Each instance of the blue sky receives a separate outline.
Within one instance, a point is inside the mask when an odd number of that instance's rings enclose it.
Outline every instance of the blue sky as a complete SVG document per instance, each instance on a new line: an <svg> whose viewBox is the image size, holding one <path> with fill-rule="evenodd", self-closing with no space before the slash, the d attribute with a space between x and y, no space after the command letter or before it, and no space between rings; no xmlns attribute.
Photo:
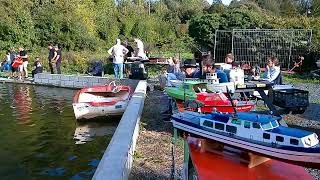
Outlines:
<svg viewBox="0 0 320 180"><path fill-rule="evenodd" d="M222 0L223 4L228 5L230 4L231 0ZM212 2L212 0L206 0L211 4Z"/></svg>

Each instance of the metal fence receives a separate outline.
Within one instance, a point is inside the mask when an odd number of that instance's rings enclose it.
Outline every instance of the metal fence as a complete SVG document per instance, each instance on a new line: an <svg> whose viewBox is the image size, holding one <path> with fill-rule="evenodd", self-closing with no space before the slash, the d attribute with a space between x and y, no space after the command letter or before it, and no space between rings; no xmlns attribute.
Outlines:
<svg viewBox="0 0 320 180"><path fill-rule="evenodd" d="M312 30L306 29L239 29L235 29L231 31L222 31L220 30L216 31L215 43L214 52L214 57L217 62L224 62L224 56L228 53L234 53L235 61L252 64L253 65L257 64L260 66L265 67L266 59L271 56L274 56L278 58L282 68L289 68L290 64L292 64L292 61L297 59L299 55L305 55L309 51L311 43L312 34Z"/></svg>

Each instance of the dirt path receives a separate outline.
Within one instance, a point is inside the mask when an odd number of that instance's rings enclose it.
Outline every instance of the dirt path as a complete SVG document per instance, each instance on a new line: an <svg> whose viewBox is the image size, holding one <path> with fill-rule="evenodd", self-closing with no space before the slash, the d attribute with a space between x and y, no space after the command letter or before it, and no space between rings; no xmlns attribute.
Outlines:
<svg viewBox="0 0 320 180"><path fill-rule="evenodd" d="M141 121L140 125L140 129L139 138L138 138L133 166L129 179L169 179L172 175L172 126L170 122L165 122L160 119L160 98L164 93L160 91L156 90L148 93L145 103L144 110ZM183 161L183 150L182 141L178 140L176 147L176 154L177 156L176 161L177 169L178 169L176 174L181 178L181 173Z"/></svg>

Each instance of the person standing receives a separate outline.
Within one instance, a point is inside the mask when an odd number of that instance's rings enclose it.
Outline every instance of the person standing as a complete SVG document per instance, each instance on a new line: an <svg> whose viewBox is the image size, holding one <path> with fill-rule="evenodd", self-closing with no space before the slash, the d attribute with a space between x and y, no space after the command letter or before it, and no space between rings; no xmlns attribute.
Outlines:
<svg viewBox="0 0 320 180"><path fill-rule="evenodd" d="M57 46L54 47L56 53L55 60L55 64L56 72L57 74L61 74L61 67L60 69L61 65L62 57L61 49Z"/></svg>
<svg viewBox="0 0 320 180"><path fill-rule="evenodd" d="M54 74L54 70L53 65L55 59L56 53L55 54L55 49L54 49L52 44L50 44L48 45L49 53L48 57L49 65L49 66L51 74Z"/></svg>
<svg viewBox="0 0 320 180"><path fill-rule="evenodd" d="M129 51L126 55L126 57L132 57L134 52L134 51L133 47L129 44L128 45L128 41L127 40L123 42L123 46L127 48Z"/></svg>
<svg viewBox="0 0 320 180"><path fill-rule="evenodd" d="M124 56L130 51L127 48L122 45L120 39L117 39L116 42L116 44L109 49L108 52L109 54L113 56L114 74L115 78L123 78L123 70Z"/></svg>
<svg viewBox="0 0 320 180"><path fill-rule="evenodd" d="M147 59L146 55L144 51L144 47L143 43L140 39L136 38L134 38L134 42L136 42L136 56L141 57L143 59Z"/></svg>
<svg viewBox="0 0 320 180"><path fill-rule="evenodd" d="M9 76L8 78L10 79L14 77L14 73L17 72L17 68L12 67L12 66L14 62L17 57L17 54L14 48L11 48L10 51L10 61L11 73L10 71Z"/></svg>
<svg viewBox="0 0 320 180"><path fill-rule="evenodd" d="M21 73L22 71L22 75L24 78L28 78L28 72L27 68L28 64L28 55L26 50L23 49L25 48L19 47L19 56L22 58L23 62L21 66L20 64L20 68L19 66Z"/></svg>

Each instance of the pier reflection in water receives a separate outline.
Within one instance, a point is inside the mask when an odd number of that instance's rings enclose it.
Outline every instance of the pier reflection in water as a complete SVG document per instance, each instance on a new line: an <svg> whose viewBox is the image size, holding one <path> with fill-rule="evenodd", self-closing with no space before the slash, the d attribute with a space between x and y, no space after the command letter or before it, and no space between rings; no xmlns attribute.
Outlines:
<svg viewBox="0 0 320 180"><path fill-rule="evenodd" d="M0 84L0 152L0 179L91 179L99 162L117 126L117 120L111 123L91 122L85 122L77 123L74 116L72 106L72 97L75 90L48 87L7 84Z"/></svg>

